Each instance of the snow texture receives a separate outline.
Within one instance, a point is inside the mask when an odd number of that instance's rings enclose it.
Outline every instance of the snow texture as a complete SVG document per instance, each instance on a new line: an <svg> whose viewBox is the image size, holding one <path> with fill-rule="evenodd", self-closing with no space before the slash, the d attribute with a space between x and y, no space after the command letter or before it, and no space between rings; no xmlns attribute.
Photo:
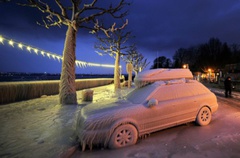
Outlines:
<svg viewBox="0 0 240 158"><path fill-rule="evenodd" d="M141 87L153 82L157 81L166 80L179 79L183 78L188 79L193 79L193 76L190 70L188 69L151 69L153 70L149 70L141 72L136 76L134 80L136 88L137 87Z"/></svg>
<svg viewBox="0 0 240 158"><path fill-rule="evenodd" d="M157 130L162 129L184 123L194 121L200 108L204 105L209 106L214 114L218 106L216 96L202 84L195 80L191 80L183 78L181 79L168 80L162 81L158 81L147 86L135 89L127 95L125 99L117 98L120 100L110 100L92 104L90 104L82 108L77 120L77 133L83 152L87 146L91 149L94 144L99 144L106 148L113 132L121 125L126 124L133 124L138 130L138 136L141 137ZM153 105L157 105L151 110L147 109ZM161 104L158 106L158 100ZM197 100L194 103L193 100ZM186 113L183 115L179 114Z"/></svg>
<svg viewBox="0 0 240 158"><path fill-rule="evenodd" d="M4 158L11 157L19 157L28 158L32 157L36 158L40 158L47 157L45 158L66 157L61 155L68 149L73 148L77 145L75 131L76 120L75 115L79 113L82 107L90 103L105 102L105 100L115 99L122 98L121 95L125 95L131 90L127 88L119 90L117 94L115 94L113 84L105 86L101 86L93 89L94 91L94 97L92 102L88 102L82 101L81 95L83 91L77 91L79 105L74 105L62 106L58 104L58 95L46 95L43 97L30 100L26 101L17 102L0 106L0 143L1 141L0 157Z"/></svg>
<svg viewBox="0 0 240 158"><path fill-rule="evenodd" d="M127 99L133 103L135 104L139 104L144 102L144 100L147 100L152 98L153 97L154 99L154 96L148 95L152 93L152 94L159 89L162 89L163 92L167 92L165 93L157 94L158 96L158 100L162 100L175 99L184 97L189 96L194 96L203 94L210 93L210 90L203 85L199 82L195 80L191 80L182 78L183 79L176 79L164 81L157 81L153 83L152 84L148 83L148 86L144 86L136 89L130 93L128 94ZM177 96L173 96L173 94L178 94ZM160 88L155 88L158 87ZM183 89L184 86L184 91Z"/></svg>
<svg viewBox="0 0 240 158"><path fill-rule="evenodd" d="M239 146L240 139L239 126L240 112L236 107L226 110L227 103L226 99L224 102L220 101L219 107L221 110L215 114L215 120L209 127L200 128L193 125L181 126L178 128L172 128L153 135L147 139L141 141L135 146L119 150L113 150L111 151L102 149L90 152L79 152L78 144L74 144L75 140L73 135L75 128L75 122L74 114L79 112L82 107L90 103L88 102L81 102L81 95L82 91L78 91L78 97L79 107L75 106L63 106L57 105L58 99L58 95L49 96L45 96L41 98L8 104L0 106L0 140L1 144L0 157L6 158L15 157L53 158L58 157L69 158L73 156L66 156L75 153L75 157L87 157L91 158L100 157L112 158L113 156L117 158L128 157L225 157L239 157ZM93 102L97 103L106 102L112 98L119 99L128 94L130 90L128 88L122 89L115 94L113 85L94 88L94 95ZM219 89L211 89L214 91L224 95L224 91ZM235 98L240 98L239 93L233 92ZM229 131L235 129L235 134Z"/></svg>

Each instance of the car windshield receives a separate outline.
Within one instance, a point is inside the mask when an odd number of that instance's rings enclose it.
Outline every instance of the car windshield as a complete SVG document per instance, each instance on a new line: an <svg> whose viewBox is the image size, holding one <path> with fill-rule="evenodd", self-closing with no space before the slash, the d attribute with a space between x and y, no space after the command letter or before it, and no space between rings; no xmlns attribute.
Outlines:
<svg viewBox="0 0 240 158"><path fill-rule="evenodd" d="M145 86L141 88L138 88L132 91L132 92L128 94L126 98L127 98L127 100L135 104L139 104L144 102L151 93L157 88L156 85L152 84Z"/></svg>

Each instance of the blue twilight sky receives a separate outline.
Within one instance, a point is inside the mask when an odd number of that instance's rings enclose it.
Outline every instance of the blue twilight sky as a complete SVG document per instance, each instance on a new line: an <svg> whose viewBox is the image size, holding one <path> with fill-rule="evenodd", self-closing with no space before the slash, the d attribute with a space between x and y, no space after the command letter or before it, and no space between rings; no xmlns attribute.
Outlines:
<svg viewBox="0 0 240 158"><path fill-rule="evenodd" d="M182 47L185 48L207 42L212 37L219 38L221 42L226 42L229 44L240 43L240 0L153 0L149 1L143 0L131 0L132 4L129 9L129 15L126 17L129 21L127 28L136 37L131 41L136 43L139 52L143 54L150 62L149 67L153 64L153 60L158 56L165 56L171 58L177 49ZM35 8L19 6L12 3L6 3L0 2L0 35L13 40L57 54L62 55L63 46L65 37L66 30L65 26L47 29L36 24L37 21L41 23L41 12ZM0 72L34 72L61 73L61 62L38 55L16 47L12 47L5 42L0 44ZM105 64L114 64L114 58L106 55L101 57L95 52L94 45L96 41L95 37L86 30L79 30L77 40L77 45L76 52L77 60ZM108 73L113 74L113 68L91 67L76 68L76 73L98 73L103 74ZM123 73L125 73L125 63L121 62L123 69ZM99 2L105 3L111 0L99 0Z"/></svg>

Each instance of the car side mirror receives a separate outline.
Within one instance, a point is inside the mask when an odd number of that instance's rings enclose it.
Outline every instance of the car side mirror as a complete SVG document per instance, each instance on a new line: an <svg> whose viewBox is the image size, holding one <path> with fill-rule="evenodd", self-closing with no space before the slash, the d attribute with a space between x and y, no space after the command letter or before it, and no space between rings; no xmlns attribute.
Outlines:
<svg viewBox="0 0 240 158"><path fill-rule="evenodd" d="M158 105L158 100L153 98L149 100L148 103L148 107L152 107Z"/></svg>

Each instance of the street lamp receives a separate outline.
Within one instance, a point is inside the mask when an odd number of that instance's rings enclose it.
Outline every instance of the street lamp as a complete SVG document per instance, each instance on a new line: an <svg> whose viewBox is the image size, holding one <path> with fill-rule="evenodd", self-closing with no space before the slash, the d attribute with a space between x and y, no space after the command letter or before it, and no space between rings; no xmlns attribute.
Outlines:
<svg viewBox="0 0 240 158"><path fill-rule="evenodd" d="M183 67L184 69L188 69L189 68L188 64L184 64Z"/></svg>

